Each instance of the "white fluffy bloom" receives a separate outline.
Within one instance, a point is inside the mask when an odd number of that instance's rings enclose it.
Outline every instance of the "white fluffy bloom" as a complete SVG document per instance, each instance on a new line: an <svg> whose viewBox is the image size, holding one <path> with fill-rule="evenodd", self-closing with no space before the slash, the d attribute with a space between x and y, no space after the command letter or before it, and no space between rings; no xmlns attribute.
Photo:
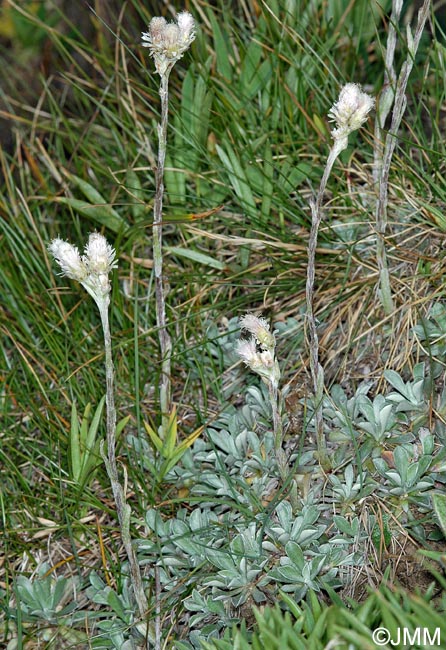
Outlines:
<svg viewBox="0 0 446 650"><path fill-rule="evenodd" d="M63 274L72 279L79 281L99 306L107 305L111 288L109 278L109 274L117 265L115 258L116 253L112 246L108 244L104 236L98 233L91 233L82 258L77 248L68 242L57 238L50 243L48 249L61 268Z"/></svg>
<svg viewBox="0 0 446 650"><path fill-rule="evenodd" d="M251 338L252 339L242 339L237 342L237 346L236 350L239 355L242 359L248 366L252 367L252 365L258 363L258 354L256 346L255 340Z"/></svg>
<svg viewBox="0 0 446 650"><path fill-rule="evenodd" d="M142 45L145 47L149 47L153 50L161 50L163 43L163 36L165 28L167 24L166 20L162 17L154 17L151 21L149 25L149 32L142 32Z"/></svg>
<svg viewBox="0 0 446 650"><path fill-rule="evenodd" d="M88 273L85 263L82 259L77 248L68 242L56 237L49 245L48 249L60 267L63 275L75 280L81 282L87 277Z"/></svg>
<svg viewBox="0 0 446 650"><path fill-rule="evenodd" d="M142 45L149 48L150 52L154 59L157 72L161 75L165 74L168 68L183 56L184 52L188 49L195 38L195 22L193 17L188 11L183 11L178 14L175 22L168 23L163 17L154 17L149 24L148 32L142 32Z"/></svg>
<svg viewBox="0 0 446 650"><path fill-rule="evenodd" d="M182 11L177 16L177 22L180 32L180 38L181 42L185 44L187 43L189 48L190 43L194 40L195 36L195 22L193 17L188 11Z"/></svg>
<svg viewBox="0 0 446 650"><path fill-rule="evenodd" d="M117 267L117 263L115 260L115 251L111 245L107 243L107 241L105 237L99 233L90 233L88 244L85 247L83 260L85 262L90 273L103 274L109 275L112 269Z"/></svg>
<svg viewBox="0 0 446 650"><path fill-rule="evenodd" d="M347 138L350 133L358 129L363 125L367 118L369 113L374 106L375 101L373 97L362 91L359 85L352 83L347 83L341 90L338 100L332 107L327 116L336 123L336 128L332 130L331 134L335 140L341 140Z"/></svg>
<svg viewBox="0 0 446 650"><path fill-rule="evenodd" d="M251 314L246 314L239 322L241 328L249 332L252 336L248 339L242 339L238 341L236 351L241 358L252 371L261 376L264 381L277 387L280 379L280 371L278 363L275 357L275 341L274 336L270 331L269 326L266 320L258 316Z"/></svg>
<svg viewBox="0 0 446 650"><path fill-rule="evenodd" d="M239 324L241 329L248 331L252 335L263 350L268 350L273 351L275 347L275 339L274 335L270 331L269 323L262 317L251 314L247 314L240 318Z"/></svg>

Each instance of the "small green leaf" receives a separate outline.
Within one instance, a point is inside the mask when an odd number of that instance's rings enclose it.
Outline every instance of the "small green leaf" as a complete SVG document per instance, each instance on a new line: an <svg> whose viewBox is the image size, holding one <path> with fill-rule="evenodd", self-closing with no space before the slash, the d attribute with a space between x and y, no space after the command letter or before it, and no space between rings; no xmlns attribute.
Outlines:
<svg viewBox="0 0 446 650"><path fill-rule="evenodd" d="M230 61L230 40L229 36L223 34L221 28L219 19L217 20L213 11L209 11L208 15L212 26L211 32L214 40L214 47L216 55L216 65L218 73L230 82L232 80L234 67Z"/></svg>
<svg viewBox="0 0 446 650"><path fill-rule="evenodd" d="M442 531L446 538L446 495L438 492L434 492L431 497L435 513L438 519L439 524Z"/></svg>
<svg viewBox="0 0 446 650"><path fill-rule="evenodd" d="M165 246L164 249L165 250L172 254L177 255L196 262L204 266L208 266L222 271L226 269L226 265L222 262L206 254L201 253L197 251L181 247Z"/></svg>
<svg viewBox="0 0 446 650"><path fill-rule="evenodd" d="M71 463L71 473L74 480L78 482L81 470L81 455L80 450L79 429L78 416L75 401L72 404L71 416L70 439Z"/></svg>
<svg viewBox="0 0 446 650"><path fill-rule="evenodd" d="M128 621L128 617L126 613L122 603L120 599L114 591L110 590L107 596L107 603L111 608L119 617L122 620L127 623Z"/></svg>
<svg viewBox="0 0 446 650"><path fill-rule="evenodd" d="M145 196L138 174L133 169L129 168L126 174L126 188L130 196L132 205L131 206L132 215L135 222L137 222L145 218L146 212L146 205Z"/></svg>
<svg viewBox="0 0 446 650"><path fill-rule="evenodd" d="M127 229L128 225L125 221L108 203L99 191L91 184L79 177L64 170L64 174L82 193L89 203L87 203L74 198L62 197L57 197L53 199L57 202L68 205L85 216L97 221L115 232L119 232Z"/></svg>
<svg viewBox="0 0 446 650"><path fill-rule="evenodd" d="M405 397L410 400L410 396L406 385L401 378L399 374L395 371L391 369L384 370L384 376L387 381L392 386Z"/></svg>
<svg viewBox="0 0 446 650"><path fill-rule="evenodd" d="M216 148L218 155L229 177L232 186L239 200L242 207L250 218L255 217L257 213L256 203L246 174L238 157L228 143L225 150L217 144Z"/></svg>
<svg viewBox="0 0 446 650"><path fill-rule="evenodd" d="M165 458L170 459L175 449L177 438L177 425L176 410L174 407L168 419L167 430L163 434L164 443L163 446L163 454Z"/></svg>
<svg viewBox="0 0 446 650"><path fill-rule="evenodd" d="M85 407L82 419L80 428L79 437L81 453L82 454L84 450L86 445L86 441L88 433L89 419L90 417L91 405L89 402Z"/></svg>
<svg viewBox="0 0 446 650"><path fill-rule="evenodd" d="M93 449L95 444L96 438L97 433L101 419L105 402L105 394L100 401L97 407L88 431L88 434L85 441L85 448L84 453L88 456Z"/></svg>
<svg viewBox="0 0 446 650"><path fill-rule="evenodd" d="M105 205L93 205L87 202L78 199L66 197L55 197L51 200L68 206L83 216L85 216L92 220L105 226L116 233L127 230L128 226L122 217L109 206Z"/></svg>
<svg viewBox="0 0 446 650"><path fill-rule="evenodd" d="M352 527L348 521L344 517L336 515L333 515L333 520L340 532L348 536L353 536L353 532Z"/></svg>
<svg viewBox="0 0 446 650"><path fill-rule="evenodd" d="M405 448L401 446L397 446L394 451L394 459L396 468L401 478L402 484L405 484L407 480L407 473L408 467L410 460L409 455Z"/></svg>
<svg viewBox="0 0 446 650"><path fill-rule="evenodd" d="M183 453L191 446L203 431L204 427L202 426L198 428L193 432L184 440L178 445L177 449Z"/></svg>
<svg viewBox="0 0 446 650"><path fill-rule="evenodd" d="M153 444L157 451L161 453L163 448L163 442L161 439L151 426L146 422L144 422L144 426Z"/></svg>
<svg viewBox="0 0 446 650"><path fill-rule="evenodd" d="M293 563L294 566L300 569L304 566L305 562L303 552L299 545L295 541L291 541L286 544L285 549L286 553Z"/></svg>
<svg viewBox="0 0 446 650"><path fill-rule="evenodd" d="M270 216L272 201L274 190L273 178L274 174L273 156L270 142L269 140L265 143L263 167L263 182L262 197L261 212L262 222L266 223Z"/></svg>
<svg viewBox="0 0 446 650"><path fill-rule="evenodd" d="M116 436L119 436L129 421L131 416L129 415L127 416L126 416L119 421L116 426Z"/></svg>

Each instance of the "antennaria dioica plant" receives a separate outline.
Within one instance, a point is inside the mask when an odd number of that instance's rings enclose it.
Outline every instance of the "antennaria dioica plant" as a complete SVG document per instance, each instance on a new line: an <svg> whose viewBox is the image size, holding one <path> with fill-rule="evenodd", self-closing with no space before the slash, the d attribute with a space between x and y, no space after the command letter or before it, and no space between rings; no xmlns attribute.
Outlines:
<svg viewBox="0 0 446 650"><path fill-rule="evenodd" d="M324 386L324 374L323 369L319 362L319 345L316 321L313 305L314 295L315 267L315 258L319 226L323 217L322 204L327 183L334 163L338 156L348 145L348 136L363 125L370 111L374 105L374 99L362 91L358 85L349 83L342 88L338 100L331 109L328 115L336 124L336 128L331 131L334 142L331 148L316 197L310 204L312 221L308 246L308 258L306 288L306 314L308 326L311 375L312 377L315 403L314 408L315 425L319 459L323 468L328 469L330 466L323 429L323 421L321 408Z"/></svg>
<svg viewBox="0 0 446 650"><path fill-rule="evenodd" d="M389 173L393 156L397 143L397 136L406 108L406 88L430 8L431 0L424 0L419 12L414 36L407 24L407 43L408 51L406 59L397 78L394 66L395 49L397 41L397 27L403 6L403 0L393 0L386 47L385 60L384 85L378 101L375 122L374 155L374 167L373 176L378 192L375 214L377 241L377 260L382 304L387 316L393 312L393 306L385 242L388 221L387 217ZM392 109L390 128L384 137L385 123Z"/></svg>
<svg viewBox="0 0 446 650"><path fill-rule="evenodd" d="M164 190L164 171L167 141L168 112L169 100L169 75L174 65L183 55L190 46L195 37L195 23L192 15L185 11L178 14L175 23L169 23L162 17L154 17L149 24L148 31L142 33L142 45L149 48L150 53L154 60L156 70L160 77L159 95L161 102L161 118L157 129L158 133L158 157L155 175L155 196L153 218L153 254L155 281L156 307L156 315L160 346L161 357L160 404L162 419L161 431L166 435L169 425L169 418L172 412L171 393L171 365L172 343L167 327L166 312L166 301L163 271L162 229L163 200Z"/></svg>
<svg viewBox="0 0 446 650"><path fill-rule="evenodd" d="M101 444L101 452L110 481L117 512L121 535L129 563L132 585L140 616L143 621L147 617L148 604L143 585L140 569L130 534L130 523L131 509L119 479L116 460L116 413L114 393L114 374L109 314L111 286L109 276L113 269L117 267L115 250L107 242L104 236L98 233L91 233L82 258L77 247L59 238L53 240L49 246L49 250L60 267L63 275L80 282L94 300L99 310L104 338L106 385L106 418L107 452L105 454L103 440Z"/></svg>
<svg viewBox="0 0 446 650"><path fill-rule="evenodd" d="M282 480L287 478L286 461L283 455L282 445L283 431L278 387L280 378L280 369L275 354L275 337L265 319L251 314L247 314L239 320L241 329L249 332L253 336L249 339L238 340L237 352L249 368L261 377L263 381L267 384L272 412L273 427L275 444L275 449Z"/></svg>

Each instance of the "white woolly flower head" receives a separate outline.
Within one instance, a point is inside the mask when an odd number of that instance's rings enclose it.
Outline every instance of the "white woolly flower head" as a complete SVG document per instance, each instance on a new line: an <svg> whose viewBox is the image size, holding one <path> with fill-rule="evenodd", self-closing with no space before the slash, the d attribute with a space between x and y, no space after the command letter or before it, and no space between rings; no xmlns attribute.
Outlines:
<svg viewBox="0 0 446 650"><path fill-rule="evenodd" d="M270 331L267 321L263 318L251 314L247 314L239 320L240 328L247 331L252 335L249 339L241 339L237 342L236 351L248 367L257 374L266 382L277 387L280 379L280 371L278 363L275 357L275 340L274 336Z"/></svg>
<svg viewBox="0 0 446 650"><path fill-rule="evenodd" d="M271 333L269 325L265 318L252 314L247 314L240 318L239 323L241 329L247 331L252 335L263 350L267 350L274 351L275 345L275 336Z"/></svg>
<svg viewBox="0 0 446 650"><path fill-rule="evenodd" d="M115 259L116 252L111 245L107 243L106 239L101 233L90 233L88 242L85 247L83 260L85 262L90 273L103 274L108 275L112 269L117 267L117 263Z"/></svg>
<svg viewBox="0 0 446 650"><path fill-rule="evenodd" d="M192 15L187 11L182 11L177 14L176 20L181 33L184 40L186 40L194 33L195 27L195 21Z"/></svg>
<svg viewBox="0 0 446 650"><path fill-rule="evenodd" d="M374 98L363 91L359 85L354 83L347 83L341 90L338 100L332 107L328 114L329 119L336 123L336 128L330 132L335 140L341 140L347 138L350 133L360 128L366 120L375 103Z"/></svg>
<svg viewBox="0 0 446 650"><path fill-rule="evenodd" d="M178 14L175 22L168 23L163 17L155 17L150 21L147 32L142 32L142 46L150 48L150 53L154 58L156 70L160 75L164 75L168 69L178 60L183 56L195 38L195 22L193 17L188 11L183 11Z"/></svg>
<svg viewBox="0 0 446 650"><path fill-rule="evenodd" d="M100 307L108 305L111 287L108 274L118 265L115 259L115 251L112 246L108 244L104 236L98 233L92 233L81 258L78 248L67 242L56 237L47 248L61 268L63 274L72 279L79 281Z"/></svg>
<svg viewBox="0 0 446 650"><path fill-rule="evenodd" d="M253 364L257 363L258 358L258 354L256 344L254 338L248 339L240 339L237 343L236 351L238 354L247 365L251 367Z"/></svg>
<svg viewBox="0 0 446 650"><path fill-rule="evenodd" d="M62 274L70 278L81 282L87 277L88 273L86 265L79 253L77 247L59 238L56 238L49 243L48 249L60 267Z"/></svg>

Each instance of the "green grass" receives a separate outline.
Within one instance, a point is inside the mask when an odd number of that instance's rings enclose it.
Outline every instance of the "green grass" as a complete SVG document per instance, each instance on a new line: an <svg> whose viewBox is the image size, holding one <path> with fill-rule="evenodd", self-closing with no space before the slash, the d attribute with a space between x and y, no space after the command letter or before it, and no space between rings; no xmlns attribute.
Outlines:
<svg viewBox="0 0 446 650"><path fill-rule="evenodd" d="M44 562L84 581L93 568L103 576L106 563L111 585L122 587L122 556L108 482L100 461L86 490L77 492L69 473L69 436L72 402L81 414L89 401L95 408L104 394L103 354L99 319L90 299L74 282L58 277L45 247L56 235L80 245L94 228L102 231L118 251L119 269L114 273L111 315L119 417L132 416L126 434L143 435L143 421L157 420L158 349L151 264L151 229L158 108L157 83L151 60L138 42L151 16L143 4L133 0L123 8L78 26L47 2L36 16L32 3L1 3L4 15L14 18L2 35L1 114L12 133L10 147L0 151L0 270L1 390L0 499L2 530L0 586L5 613L0 629L2 642L21 637L24 647L60 647L33 643L36 619L8 620L18 575L31 576ZM228 370L227 355L217 344L227 333L227 322L249 311L260 311L274 322L297 318L298 328L277 340L284 378L307 396L307 353L303 334L307 243L310 220L308 202L317 187L331 141L327 113L345 81L359 82L374 96L381 91L389 2L285 2L208 3L192 0L189 7L199 26L197 40L172 72L164 237L166 247L165 266L169 284L168 316L174 338L173 387L183 434L216 419L230 401L239 405L252 378L241 370ZM423 353L414 343L411 328L444 293L445 184L444 37L436 25L434 39L424 38L408 87L408 105L391 171L388 252L396 312L386 320L377 293L373 189L371 180L373 123L358 133L335 166L326 201L326 216L320 233L316 273L316 314L320 321L321 356L328 387L341 381L350 397L364 378L374 379L376 393L383 388L383 368L398 370L407 378ZM118 458L126 469L133 510L133 536L147 535L143 515L154 504L164 516L194 507L194 499L171 484L156 485L122 435ZM444 413L435 401L431 415L443 437ZM399 66L407 55L404 45L396 51ZM170 621L165 611L164 635L168 639ZM73 648L82 641L63 641Z"/></svg>

